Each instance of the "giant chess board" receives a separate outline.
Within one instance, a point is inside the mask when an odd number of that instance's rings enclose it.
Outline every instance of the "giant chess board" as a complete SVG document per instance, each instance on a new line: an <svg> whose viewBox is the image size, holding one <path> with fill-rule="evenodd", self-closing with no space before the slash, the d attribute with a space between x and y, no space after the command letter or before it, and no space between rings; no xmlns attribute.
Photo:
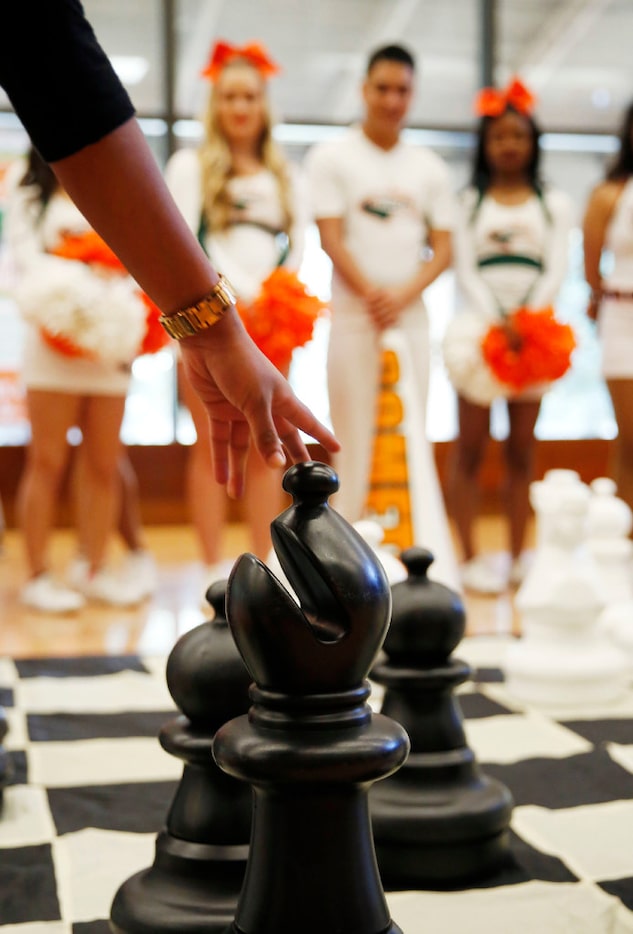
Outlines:
<svg viewBox="0 0 633 934"><path fill-rule="evenodd" d="M0 934L107 934L110 903L121 882L153 862L155 835L160 830L181 772L182 764L163 751L156 739L160 726L176 712L164 679L165 658L121 657L0 661L0 703L7 713L10 731L5 741L13 768L0 821ZM454 654L473 665L473 678L459 691L468 740L485 772L509 786L515 800L511 843L514 865L476 887L455 890L387 893L393 917L406 934L633 934L633 692L609 708L543 712L520 704L505 689L502 674L505 639L465 639Z"/></svg>

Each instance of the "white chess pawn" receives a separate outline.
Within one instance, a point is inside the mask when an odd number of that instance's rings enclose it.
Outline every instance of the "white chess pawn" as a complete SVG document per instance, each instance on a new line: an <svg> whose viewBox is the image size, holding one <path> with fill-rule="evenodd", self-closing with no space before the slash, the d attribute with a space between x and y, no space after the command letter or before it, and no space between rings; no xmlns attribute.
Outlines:
<svg viewBox="0 0 633 934"><path fill-rule="evenodd" d="M548 534L548 519L554 513L560 500L561 493L570 488L581 485L579 472L569 469L554 468L546 471L542 480L531 482L529 492L530 503L536 516L535 537L537 549Z"/></svg>
<svg viewBox="0 0 633 934"><path fill-rule="evenodd" d="M633 543L629 537L633 523L632 512L628 505L616 495L617 488L615 482L606 476L594 480L590 485L592 493L589 503L588 514L588 545L602 577L607 604L626 602L633 599L632 569Z"/></svg>
<svg viewBox="0 0 633 934"><path fill-rule="evenodd" d="M587 522L589 501L592 494L586 484L573 482L560 489L556 502L549 505L544 539L536 551L534 562L516 596L516 607L519 612L522 638L512 645L506 654L506 677L508 689L523 701L538 705L566 707L613 701L625 690L628 679L628 659L601 630L597 620L606 603L602 580L587 544Z"/></svg>
<svg viewBox="0 0 633 934"><path fill-rule="evenodd" d="M599 617L598 625L601 632L617 647L627 655L629 661L631 676L633 676L633 598L629 600L611 604L605 607Z"/></svg>

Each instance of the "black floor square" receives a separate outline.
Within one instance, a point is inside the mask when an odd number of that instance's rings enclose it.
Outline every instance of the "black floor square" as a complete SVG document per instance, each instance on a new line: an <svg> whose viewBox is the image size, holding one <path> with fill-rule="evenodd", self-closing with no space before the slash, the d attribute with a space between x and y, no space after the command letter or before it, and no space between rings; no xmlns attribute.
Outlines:
<svg viewBox="0 0 633 934"><path fill-rule="evenodd" d="M0 916L3 924L26 924L30 922L60 920L60 913L51 848L49 844L29 847L0 849L0 876L2 880L0 907Z"/></svg>
<svg viewBox="0 0 633 934"><path fill-rule="evenodd" d="M81 830L87 827L134 833L157 833L164 823L177 786L177 782L146 782L106 785L95 785L65 788L51 788L47 790L49 804L58 834L60 835Z"/></svg>

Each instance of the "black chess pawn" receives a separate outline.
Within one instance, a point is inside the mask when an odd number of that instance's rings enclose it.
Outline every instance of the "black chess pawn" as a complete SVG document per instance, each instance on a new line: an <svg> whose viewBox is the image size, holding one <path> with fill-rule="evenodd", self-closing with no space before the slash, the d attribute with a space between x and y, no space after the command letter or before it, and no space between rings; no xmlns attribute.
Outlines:
<svg viewBox="0 0 633 934"><path fill-rule="evenodd" d="M215 733L214 754L220 766L253 786L253 825L248 865L231 934L396 934L400 929L391 921L375 858L368 807L368 786L394 771L406 757L409 741L402 727L382 715L373 715L367 701L371 689L366 676L386 633L390 612L390 592L385 573L365 541L326 502L339 486L336 474L324 464L311 463L293 466L284 476L284 488L293 496L293 505L272 522L273 543L283 570L298 599L299 606L264 564L251 555L243 555L234 567L227 592L227 614L234 637L254 680L250 713L226 724Z"/></svg>
<svg viewBox="0 0 633 934"><path fill-rule="evenodd" d="M220 724L248 710L250 677L235 646L224 614L226 581L211 585L206 596L216 616L185 634L176 643L168 659L166 673L168 689L182 714L167 722L160 731L160 743L167 752L185 761L183 773L164 826L157 838L154 865L129 878L116 893L111 910L111 929L118 934L209 934L225 930L233 918L245 870L251 822L251 794L247 786L221 771L212 757L212 739Z"/></svg>
<svg viewBox="0 0 633 934"><path fill-rule="evenodd" d="M425 887L457 883L489 875L509 861L509 826L513 804L509 790L499 782L484 775L466 742L462 714L453 690L472 675L468 663L449 657L465 633L465 611L458 593L426 577L433 558L431 553L421 548L410 548L400 556L408 570L408 579L392 586L393 605L391 626L384 645L384 657L371 673L371 678L386 688L381 711L403 725L411 738L411 753L401 771L372 789L370 799L375 845L382 878L387 890Z"/></svg>

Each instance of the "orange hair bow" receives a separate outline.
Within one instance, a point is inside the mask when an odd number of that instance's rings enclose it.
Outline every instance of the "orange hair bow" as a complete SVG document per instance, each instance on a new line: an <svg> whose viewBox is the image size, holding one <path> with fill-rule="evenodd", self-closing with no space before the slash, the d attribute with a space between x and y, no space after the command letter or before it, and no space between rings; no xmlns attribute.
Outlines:
<svg viewBox="0 0 633 934"><path fill-rule="evenodd" d="M520 80L514 77L505 89L498 89L491 87L483 88L476 97L474 103L475 112L481 117L498 117L510 106L520 113L526 115L530 115L534 108L537 99Z"/></svg>
<svg viewBox="0 0 633 934"><path fill-rule="evenodd" d="M218 41L213 47L209 62L201 72L201 76L206 77L213 81L217 80L220 73L227 64L237 59L244 60L257 70L265 79L276 74L282 69L268 55L263 45L253 42L240 47L231 45L224 41Z"/></svg>

